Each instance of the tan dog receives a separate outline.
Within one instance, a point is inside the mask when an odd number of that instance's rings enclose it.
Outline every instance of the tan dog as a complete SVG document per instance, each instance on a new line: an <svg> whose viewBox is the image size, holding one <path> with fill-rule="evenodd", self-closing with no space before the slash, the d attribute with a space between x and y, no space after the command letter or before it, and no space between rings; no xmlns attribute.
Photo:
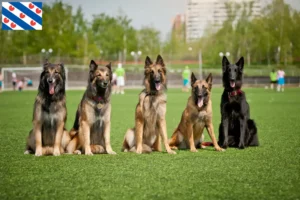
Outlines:
<svg viewBox="0 0 300 200"><path fill-rule="evenodd" d="M35 100L33 118L33 129L31 130L27 139L26 148L24 154L35 153L36 156L47 155L52 155L57 156L63 153L65 149L71 138L65 128L65 125L67 113L66 105L65 88L65 70L63 64L52 64L47 61L44 65L43 72L41 73L38 94Z"/></svg>
<svg viewBox="0 0 300 200"><path fill-rule="evenodd" d="M82 99L78 107L75 120L73 127L70 132L70 135L73 137L67 148L67 152L70 153L81 154L82 150L86 155L92 155L97 153L101 153L116 154L112 149L110 142L110 129L111 107L110 101L112 72L110 63L104 67L100 67L92 60L90 64L90 70L87 89L84 94Z"/></svg>
<svg viewBox="0 0 300 200"><path fill-rule="evenodd" d="M165 92L166 88L166 70L164 62L161 56L159 54L155 64L152 63L151 59L147 56L145 63L145 76L144 80L145 88L139 95L139 101L136 107L135 118L135 128L131 129L128 129L125 135L122 151L126 152L129 151L135 152L139 154L148 152L155 151L161 151L160 136L162 137L165 147L166 151L171 154L177 153L171 150L168 144L165 115L166 113L166 96Z"/></svg>
<svg viewBox="0 0 300 200"><path fill-rule="evenodd" d="M169 144L172 149L185 149L190 148L190 152L197 152L196 146L197 147L199 146L203 148L205 147L201 145L203 134L204 127L206 128L213 143L214 147L217 151L222 151L223 149L219 147L215 137L214 130L212 122L212 103L210 98L212 85L212 76L210 73L206 80L197 80L193 73L192 73L191 77L192 95L189 97L187 105L185 109L182 114L181 120L178 126L174 132L170 140Z"/></svg>

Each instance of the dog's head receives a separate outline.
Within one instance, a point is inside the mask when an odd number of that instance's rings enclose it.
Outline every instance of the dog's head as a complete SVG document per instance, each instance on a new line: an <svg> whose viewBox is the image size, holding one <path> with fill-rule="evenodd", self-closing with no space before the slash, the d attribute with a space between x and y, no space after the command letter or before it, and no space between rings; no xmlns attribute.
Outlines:
<svg viewBox="0 0 300 200"><path fill-rule="evenodd" d="M97 91L105 90L109 87L111 86L112 74L111 67L111 63L107 64L105 67L99 66L92 60L91 60L89 68L89 82L92 86L96 88Z"/></svg>
<svg viewBox="0 0 300 200"><path fill-rule="evenodd" d="M210 73L206 79L207 80L197 80L193 72L191 75L191 78L192 96L193 97L195 104L199 108L200 108L207 105L209 101L210 97L211 90L212 86L212 74Z"/></svg>
<svg viewBox="0 0 300 200"><path fill-rule="evenodd" d="M230 63L226 57L227 56L224 56L222 61L223 77L223 84L225 88L235 89L236 88L240 88L242 83L242 79L244 63L244 59L245 58L241 57L238 62L234 64L230 64Z"/></svg>
<svg viewBox="0 0 300 200"><path fill-rule="evenodd" d="M48 94L52 96L60 92L65 92L65 71L64 66L62 63L58 64L52 64L47 61L49 60L46 60L43 67L43 72L41 73L39 89L45 93L47 91Z"/></svg>
<svg viewBox="0 0 300 200"><path fill-rule="evenodd" d="M163 59L160 55L158 55L156 60L155 65L147 55L145 62L145 85L148 93L149 92L158 92L166 88L166 68Z"/></svg>

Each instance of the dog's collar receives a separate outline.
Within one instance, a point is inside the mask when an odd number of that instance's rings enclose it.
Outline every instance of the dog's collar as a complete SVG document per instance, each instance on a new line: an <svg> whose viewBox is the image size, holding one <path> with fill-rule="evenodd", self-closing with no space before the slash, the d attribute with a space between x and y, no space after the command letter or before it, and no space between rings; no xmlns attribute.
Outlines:
<svg viewBox="0 0 300 200"><path fill-rule="evenodd" d="M98 96L93 96L92 99L93 100L97 103L103 102L103 98L101 96L97 97Z"/></svg>
<svg viewBox="0 0 300 200"><path fill-rule="evenodd" d="M233 90L235 91L228 92L228 97L230 98L235 96L240 95L243 93L242 90L238 89L239 90Z"/></svg>
<svg viewBox="0 0 300 200"><path fill-rule="evenodd" d="M99 96L93 96L88 98L91 99L87 101L93 106L96 106L99 110L102 109L105 104L105 101L103 97Z"/></svg>

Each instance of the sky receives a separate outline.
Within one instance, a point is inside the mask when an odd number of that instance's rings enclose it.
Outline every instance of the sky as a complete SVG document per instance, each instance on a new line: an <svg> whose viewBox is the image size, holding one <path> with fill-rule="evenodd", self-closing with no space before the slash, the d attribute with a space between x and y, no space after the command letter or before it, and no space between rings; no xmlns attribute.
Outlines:
<svg viewBox="0 0 300 200"><path fill-rule="evenodd" d="M161 38L164 39L170 31L172 26L172 21L174 17L178 14L185 14L186 8L187 0L63 0L63 2L67 3L73 6L74 12L78 6L81 6L86 19L91 21L93 14L105 13L111 16L115 16L120 14L120 9L125 14L132 20L132 24L135 28L139 29L145 26L151 26L157 29L162 33ZM294 8L300 10L300 0L284 0L288 3ZM53 2L56 0L39 0L45 2ZM269 2L272 0L261 0L265 2Z"/></svg>

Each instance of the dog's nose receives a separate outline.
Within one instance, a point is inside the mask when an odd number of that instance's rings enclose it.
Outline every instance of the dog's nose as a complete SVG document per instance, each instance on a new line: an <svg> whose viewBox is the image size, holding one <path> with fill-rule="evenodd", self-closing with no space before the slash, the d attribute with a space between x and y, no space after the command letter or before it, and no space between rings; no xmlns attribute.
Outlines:
<svg viewBox="0 0 300 200"><path fill-rule="evenodd" d="M53 79L51 78L50 77L47 81L49 82L47 83L53 83Z"/></svg>

